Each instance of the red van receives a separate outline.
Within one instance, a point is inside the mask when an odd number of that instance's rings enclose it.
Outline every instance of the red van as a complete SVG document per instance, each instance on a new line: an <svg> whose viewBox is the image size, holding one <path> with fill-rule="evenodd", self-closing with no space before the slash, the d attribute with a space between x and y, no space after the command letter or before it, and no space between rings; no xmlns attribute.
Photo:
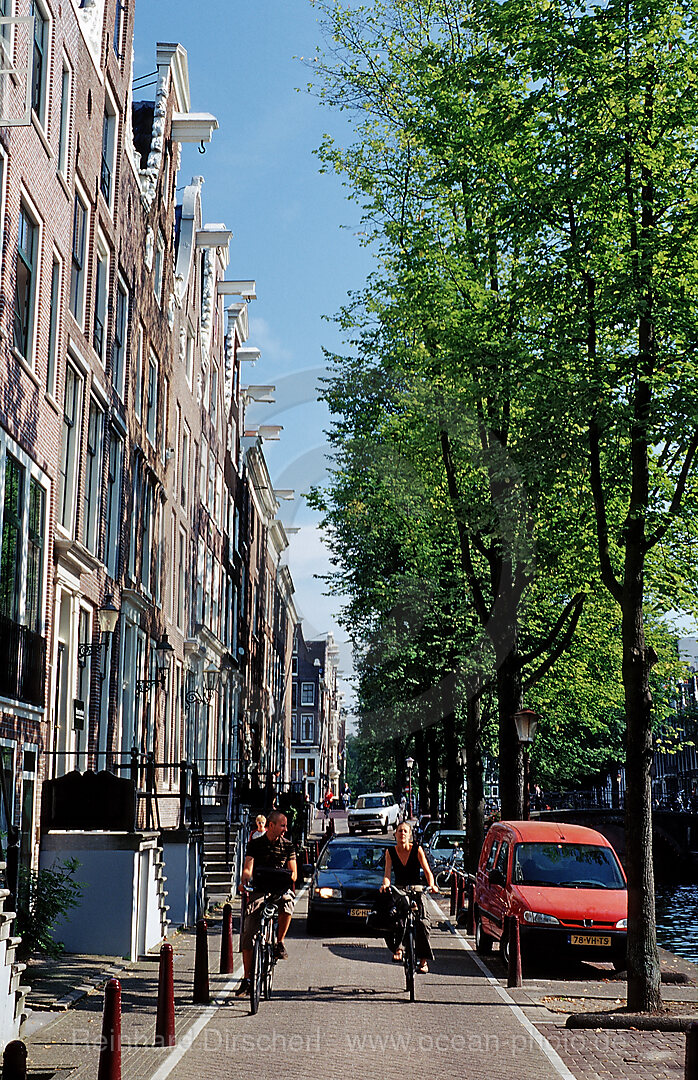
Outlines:
<svg viewBox="0 0 698 1080"><path fill-rule="evenodd" d="M619 970L625 967L627 931L627 888L625 874L614 849L605 837L592 829L570 824L545 821L502 821L492 825L486 836L480 857L475 884L475 925L477 953L488 954L497 940L504 958L508 962L507 916L516 916L519 922L522 952L566 952L582 958L607 959Z"/></svg>

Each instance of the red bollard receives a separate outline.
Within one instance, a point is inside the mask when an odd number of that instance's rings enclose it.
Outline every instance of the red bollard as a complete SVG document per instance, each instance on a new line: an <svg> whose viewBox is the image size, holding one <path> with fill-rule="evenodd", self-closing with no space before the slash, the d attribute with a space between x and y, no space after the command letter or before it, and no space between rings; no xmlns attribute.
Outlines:
<svg viewBox="0 0 698 1080"><path fill-rule="evenodd" d="M456 913L456 907L457 885L456 875L454 872L451 876L450 891L450 916L454 916Z"/></svg>
<svg viewBox="0 0 698 1080"><path fill-rule="evenodd" d="M207 925L205 919L201 919L197 922L196 931L196 942L194 976L193 1004L210 1004L208 952L207 937Z"/></svg>
<svg viewBox="0 0 698 1080"><path fill-rule="evenodd" d="M223 915L220 960L220 974L226 974L231 973L234 967L233 948L233 928L232 907L229 903L225 903L223 910Z"/></svg>
<svg viewBox="0 0 698 1080"><path fill-rule="evenodd" d="M508 974L507 987L517 987L522 985L522 971L520 941L520 931L518 919L514 916L509 916L508 961Z"/></svg>
<svg viewBox="0 0 698 1080"><path fill-rule="evenodd" d="M470 935L474 935L475 931L475 890L474 883L470 883L468 890L468 904L467 911L466 932Z"/></svg>
<svg viewBox="0 0 698 1080"><path fill-rule="evenodd" d="M694 1021L688 1025L686 1036L685 1065L685 1080L698 1080L698 1022Z"/></svg>
<svg viewBox="0 0 698 1080"><path fill-rule="evenodd" d="M169 943L165 943L161 946L159 961L159 972L155 1040L154 1045L158 1047L175 1046L174 984L173 979L173 949Z"/></svg>
<svg viewBox="0 0 698 1080"><path fill-rule="evenodd" d="M100 1053L97 1080L121 1080L121 986L119 980L111 979L106 983Z"/></svg>
<svg viewBox="0 0 698 1080"><path fill-rule="evenodd" d="M13 1040L7 1044L3 1052L2 1071L2 1080L26 1080L27 1074L27 1049L25 1044L20 1040Z"/></svg>

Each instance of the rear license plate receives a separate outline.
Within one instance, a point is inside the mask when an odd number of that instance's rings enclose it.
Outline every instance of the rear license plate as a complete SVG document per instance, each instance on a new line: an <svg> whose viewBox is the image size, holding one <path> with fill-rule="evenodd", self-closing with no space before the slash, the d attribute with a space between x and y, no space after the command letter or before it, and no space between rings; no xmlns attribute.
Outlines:
<svg viewBox="0 0 698 1080"><path fill-rule="evenodd" d="M611 936L571 934L569 939L570 945L589 946L596 946L611 947Z"/></svg>
<svg viewBox="0 0 698 1080"><path fill-rule="evenodd" d="M371 910L367 908L353 908L349 910L350 917L357 917L364 918L368 916Z"/></svg>

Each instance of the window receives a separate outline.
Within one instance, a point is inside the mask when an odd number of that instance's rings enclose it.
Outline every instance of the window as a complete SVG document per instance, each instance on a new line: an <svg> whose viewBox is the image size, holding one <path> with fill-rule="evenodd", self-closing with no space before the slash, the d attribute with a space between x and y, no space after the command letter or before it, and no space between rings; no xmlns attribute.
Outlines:
<svg viewBox="0 0 698 1080"><path fill-rule="evenodd" d="M2 545L0 560L0 614L15 622L19 622L20 610L22 545L22 524L24 504L24 468L17 459L8 453L6 457L5 474L5 488L3 510Z"/></svg>
<svg viewBox="0 0 698 1080"><path fill-rule="evenodd" d="M84 307L86 252L88 213L87 208L80 195L76 191L74 206L71 277L70 310L78 322L82 325L84 316Z"/></svg>
<svg viewBox="0 0 698 1080"><path fill-rule="evenodd" d="M102 132L102 149L100 179L100 189L107 204L111 209L113 203L113 195L114 191L113 178L116 143L116 111L109 98L105 97Z"/></svg>
<svg viewBox="0 0 698 1080"><path fill-rule="evenodd" d="M297 706L297 683L293 682L292 685L292 695L291 706L294 710Z"/></svg>
<svg viewBox="0 0 698 1080"><path fill-rule="evenodd" d="M55 390L58 350L58 321L61 303L62 263L54 252L52 268L48 344L46 390L51 396L55 396Z"/></svg>
<svg viewBox="0 0 698 1080"><path fill-rule="evenodd" d="M301 705L313 705L315 701L315 687L313 682L303 682L301 688Z"/></svg>
<svg viewBox="0 0 698 1080"><path fill-rule="evenodd" d="M102 455L104 414L94 398L90 399L86 444L85 478L83 524L83 541L86 548L97 556L101 518L102 498Z"/></svg>
<svg viewBox="0 0 698 1080"><path fill-rule="evenodd" d="M48 21L38 4L34 1L31 6L31 12L34 16L33 72L32 93L32 107L43 128L45 126L46 96L46 86L48 66L48 57L47 53L49 36L49 31Z"/></svg>
<svg viewBox="0 0 698 1080"><path fill-rule="evenodd" d="M2 546L0 552L0 614L11 621L25 625L35 634L42 631L46 494L44 487L31 472L31 466L20 461L21 452L16 456L8 451L5 456L4 479L4 496L2 506Z"/></svg>
<svg viewBox="0 0 698 1080"><path fill-rule="evenodd" d="M162 300L163 273L165 244L163 234L158 228L158 233L155 252L154 271L153 285L156 298L160 305Z"/></svg>
<svg viewBox="0 0 698 1080"><path fill-rule="evenodd" d="M312 742L313 738L313 714L301 714L301 742Z"/></svg>
<svg viewBox="0 0 698 1080"><path fill-rule="evenodd" d="M295 713L293 713L291 719L292 723L291 724L292 731L291 735L292 741L294 743L298 741L297 723L297 717ZM294 763L295 766L295 760Z"/></svg>
<svg viewBox="0 0 698 1080"><path fill-rule="evenodd" d="M180 490L180 499L182 507L186 510L188 505L189 477L190 469L190 452L191 438L188 426L185 421L182 430L181 467Z"/></svg>
<svg viewBox="0 0 698 1080"><path fill-rule="evenodd" d="M93 323L93 347L103 365L104 365L106 345L107 296L109 276L109 261L108 250L102 236L97 239L96 258L95 285Z"/></svg>
<svg viewBox="0 0 698 1080"><path fill-rule="evenodd" d="M218 372L216 367L212 365L210 380L210 416L213 429L217 431L217 414L218 376Z"/></svg>
<svg viewBox="0 0 698 1080"><path fill-rule="evenodd" d="M169 436L169 425L170 415L169 417L170 401L169 380L167 376L163 376L163 382L162 413L163 411L161 430L161 460L164 466L167 461L166 453Z"/></svg>
<svg viewBox="0 0 698 1080"><path fill-rule="evenodd" d="M162 574L164 543L164 530L165 526L164 517L164 508L161 500L157 498L157 504L154 508L154 523L156 536L155 543L155 576L153 592L155 603L160 607L162 602ZM155 496L153 493L153 501L155 504Z"/></svg>
<svg viewBox="0 0 698 1080"><path fill-rule="evenodd" d="M213 448L209 446L208 461L208 480L206 502L208 508L211 515L214 516L215 492L215 473L216 465Z"/></svg>
<svg viewBox="0 0 698 1080"><path fill-rule="evenodd" d="M114 578L118 577L121 520L121 506L124 444L122 439L115 431L111 431L109 445L109 467L107 482L107 510L105 552L105 560L109 574Z"/></svg>
<svg viewBox="0 0 698 1080"><path fill-rule="evenodd" d="M154 446L156 440L158 401L157 402L158 390L157 382L158 372L158 366L157 359L151 352L149 360L148 381L146 411L146 432L149 440Z"/></svg>
<svg viewBox="0 0 698 1080"><path fill-rule="evenodd" d="M201 502L205 505L207 494L207 478L208 456L208 445L206 439L202 436L201 445L200 468L200 485L199 494Z"/></svg>
<svg viewBox="0 0 698 1080"><path fill-rule="evenodd" d="M142 529L141 562L141 583L145 591L150 594L151 588L152 545L153 529L153 490L151 484L144 480L143 486L142 515L141 523Z"/></svg>
<svg viewBox="0 0 698 1080"><path fill-rule="evenodd" d="M170 522L170 535L169 558L168 565L173 572L170 573L170 599L169 618L171 623L176 624L177 608L177 590L179 578L178 579L177 554L177 523L174 509L171 514Z"/></svg>
<svg viewBox="0 0 698 1080"><path fill-rule="evenodd" d="M16 270L14 317L14 331L13 342L16 349L26 360L30 360L34 329L34 312L38 258L38 228L23 202L20 208Z"/></svg>
<svg viewBox="0 0 698 1080"><path fill-rule="evenodd" d="M114 322L114 334L112 350L112 383L118 394L123 400L124 392L125 362L126 356L126 341L128 317L128 296L127 289L120 279L117 284L116 303Z"/></svg>
<svg viewBox="0 0 698 1080"><path fill-rule="evenodd" d="M191 328L188 328L187 333L185 361L185 369L186 379L189 387L192 388L193 371L194 361L194 337Z"/></svg>
<svg viewBox="0 0 698 1080"><path fill-rule="evenodd" d="M124 5L121 0L116 0L115 13L115 17L113 33L113 47L115 55L119 61L123 57L122 46L124 30Z"/></svg>
<svg viewBox="0 0 698 1080"><path fill-rule="evenodd" d="M139 422L142 422L142 397L143 375L143 329L139 326L138 339L136 353L136 361L134 367L134 409Z"/></svg>
<svg viewBox="0 0 698 1080"><path fill-rule="evenodd" d="M219 530L221 527L221 513L223 489L223 473L221 467L217 465L216 472L215 507L214 512L214 517Z"/></svg>
<svg viewBox="0 0 698 1080"><path fill-rule="evenodd" d="M130 536L128 570L131 580L135 582L136 572L137 526L140 498L141 477L138 459L134 451L132 462L132 484L131 503Z"/></svg>
<svg viewBox="0 0 698 1080"><path fill-rule="evenodd" d="M68 173L70 130L71 108L72 76L71 70L64 59L61 83L61 103L58 150L58 170L65 179Z"/></svg>
<svg viewBox="0 0 698 1080"><path fill-rule="evenodd" d="M61 454L59 472L58 515L60 525L72 535L74 534L76 492L77 484L76 477L81 421L82 397L82 380L72 365L67 364L66 371L64 397L64 411Z"/></svg>

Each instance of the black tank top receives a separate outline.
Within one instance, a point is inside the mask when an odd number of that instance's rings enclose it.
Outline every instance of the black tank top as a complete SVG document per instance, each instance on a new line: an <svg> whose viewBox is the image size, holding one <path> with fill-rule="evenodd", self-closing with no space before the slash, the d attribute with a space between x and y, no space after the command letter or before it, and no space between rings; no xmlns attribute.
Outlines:
<svg viewBox="0 0 698 1080"><path fill-rule="evenodd" d="M419 884L421 871L418 854L420 845L412 844L407 862L403 865L398 855L394 845L387 849L389 853L394 876L394 884L399 887Z"/></svg>

